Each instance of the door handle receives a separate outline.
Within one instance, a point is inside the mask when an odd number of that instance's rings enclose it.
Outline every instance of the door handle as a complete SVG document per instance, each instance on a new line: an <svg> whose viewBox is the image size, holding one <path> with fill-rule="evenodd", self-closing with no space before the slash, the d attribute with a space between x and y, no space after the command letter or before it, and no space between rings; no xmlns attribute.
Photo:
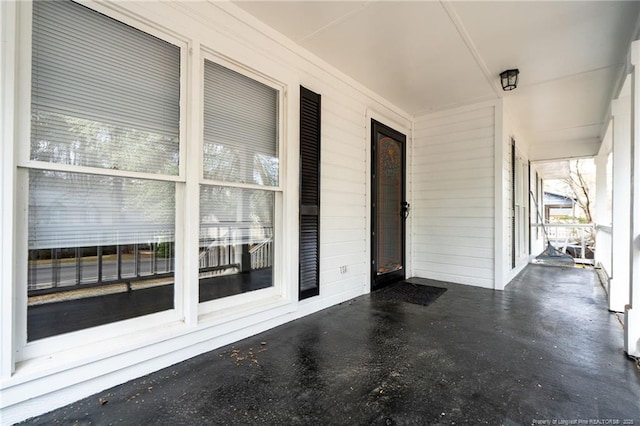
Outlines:
<svg viewBox="0 0 640 426"><path fill-rule="evenodd" d="M404 201L401 204L401 216L405 219L407 219L409 215L410 209L410 205L408 202Z"/></svg>

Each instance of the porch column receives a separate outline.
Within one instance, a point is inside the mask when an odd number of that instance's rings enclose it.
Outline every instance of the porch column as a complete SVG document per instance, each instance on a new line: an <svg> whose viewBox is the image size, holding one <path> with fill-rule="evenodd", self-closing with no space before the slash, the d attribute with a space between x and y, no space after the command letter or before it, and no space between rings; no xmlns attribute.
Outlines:
<svg viewBox="0 0 640 426"><path fill-rule="evenodd" d="M598 154L595 159L596 171L596 209L595 213L596 239L595 262L605 271L607 278L607 293L609 293L609 287L608 278L611 274L612 247L611 242L611 218L608 208L607 166L612 144L612 124L610 121Z"/></svg>
<svg viewBox="0 0 640 426"><path fill-rule="evenodd" d="M625 306L629 301L630 273L629 269L630 259L630 225L631 166L631 96L622 96L612 102L613 128L613 170L612 245L615 251L612 257L612 264L609 287L609 310L617 312L624 312Z"/></svg>
<svg viewBox="0 0 640 426"><path fill-rule="evenodd" d="M634 107L632 120L633 130L632 159L632 180L633 184L631 218L632 243L630 248L631 254L631 282L629 298L629 303L625 308L625 350L627 354L640 357L640 218L640 172L640 41L633 41L631 48L631 62L634 67L633 74L633 89L632 98Z"/></svg>

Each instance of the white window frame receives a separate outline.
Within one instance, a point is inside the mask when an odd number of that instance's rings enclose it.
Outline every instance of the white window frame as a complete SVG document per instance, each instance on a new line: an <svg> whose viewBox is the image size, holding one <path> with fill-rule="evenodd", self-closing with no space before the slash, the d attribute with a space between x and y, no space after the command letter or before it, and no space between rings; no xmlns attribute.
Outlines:
<svg viewBox="0 0 640 426"><path fill-rule="evenodd" d="M104 169L36 161L30 159L30 144L32 4L18 1L19 51L26 54L18 55L17 128L16 221L15 262L15 311L13 327L15 361L20 362L47 355L53 360L52 354L58 353L61 359L69 358L69 349L80 346L86 347L94 343L153 328L159 325L180 322L184 319L185 303L190 303L184 299L185 289L184 258L178 254L175 258L174 287L174 309L58 335L27 343L27 292L28 214L28 170L39 169L145 179L175 183L176 204L175 217L175 240L176 254L184 253L185 242L183 222L185 203L183 202L186 182L187 108L189 89L186 76L189 70L189 41L178 36L167 29L145 23L115 6L83 1L82 5L176 46L180 49L180 95L179 166L177 175L163 175L151 173ZM105 349L98 347L81 352L86 355L92 352L101 353ZM126 338L120 344L127 345Z"/></svg>
<svg viewBox="0 0 640 426"><path fill-rule="evenodd" d="M529 216L527 213L528 205L527 201L529 196L528 187L528 163L516 147L515 159L516 163L515 168L515 194L513 194L515 201L515 234L513 237L515 240L515 255L516 266L523 258L528 257L528 240Z"/></svg>
<svg viewBox="0 0 640 426"><path fill-rule="evenodd" d="M205 178L203 157L204 143L204 125L199 125L199 168L198 201L201 186L217 186L266 191L275 193L273 233L274 237L273 280L273 286L218 299L198 303L198 321L210 324L229 321L247 314L291 303L291 290L283 284L286 282L283 266L285 233L284 221L286 169L286 139L287 131L285 118L287 113L287 84L246 65L240 63L210 48L202 47L199 60L200 74L200 102L199 116L203 121L204 99L204 76L205 60L218 64L274 89L278 92L278 135L277 146L279 170L277 186L272 186L216 180ZM198 271L198 264L194 268ZM198 228L200 222L198 215ZM194 280L199 284L199 279Z"/></svg>

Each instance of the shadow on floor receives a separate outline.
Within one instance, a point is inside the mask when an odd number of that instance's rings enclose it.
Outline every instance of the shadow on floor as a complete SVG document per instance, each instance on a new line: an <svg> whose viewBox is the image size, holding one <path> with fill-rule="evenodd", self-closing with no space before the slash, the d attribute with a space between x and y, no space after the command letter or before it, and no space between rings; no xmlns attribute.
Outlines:
<svg viewBox="0 0 640 426"><path fill-rule="evenodd" d="M531 265L502 292L421 279L409 281L448 289L428 307L397 301L378 300L369 294L108 390L31 420L27 424L79 423L84 424L246 424L293 425L326 424L370 425L407 424L522 425L545 421L590 422L612 419L640 423L640 372L622 353L623 332L615 316L607 311L605 294L593 270Z"/></svg>

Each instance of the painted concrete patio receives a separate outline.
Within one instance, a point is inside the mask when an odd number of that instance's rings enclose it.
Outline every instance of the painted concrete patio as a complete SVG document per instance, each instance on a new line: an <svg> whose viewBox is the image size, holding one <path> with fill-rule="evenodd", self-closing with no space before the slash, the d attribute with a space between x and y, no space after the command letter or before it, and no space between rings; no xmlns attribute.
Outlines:
<svg viewBox="0 0 640 426"><path fill-rule="evenodd" d="M640 424L640 369L621 352L623 331L617 316L607 311L606 296L593 270L530 265L502 292L421 279L411 281L449 289L428 307L401 302L389 302L368 294L223 348L116 387L26 422L30 424L318 424L541 424L555 420L560 424Z"/></svg>

